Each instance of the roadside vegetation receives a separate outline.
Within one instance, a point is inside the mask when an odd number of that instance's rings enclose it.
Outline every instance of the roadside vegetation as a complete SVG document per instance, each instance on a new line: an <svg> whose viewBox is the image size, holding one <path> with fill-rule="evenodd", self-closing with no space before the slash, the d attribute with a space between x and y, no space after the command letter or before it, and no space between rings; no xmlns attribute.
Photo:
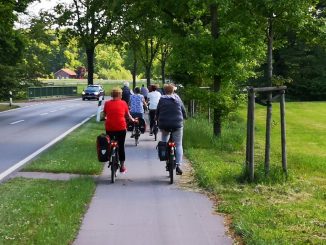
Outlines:
<svg viewBox="0 0 326 245"><path fill-rule="evenodd" d="M0 112L3 111L14 109L19 107L15 105L9 106L9 102L8 104L0 104Z"/></svg>
<svg viewBox="0 0 326 245"><path fill-rule="evenodd" d="M96 152L96 138L100 133L104 132L104 122L97 123L94 117L87 123L79 128L59 143L55 145L44 154L43 154L34 161L26 166L22 171L36 171L43 172L66 173L70 173L92 175L96 175L101 173L103 166L102 164L98 162Z"/></svg>
<svg viewBox="0 0 326 245"><path fill-rule="evenodd" d="M255 157L256 161L255 182L249 184L244 176L246 120L245 119L246 108L241 109L238 114L233 114L225 121L222 136L218 138L212 136L212 127L205 118L191 118L186 122L185 133L185 149L195 171L195 176L200 186L217 195L219 202L217 210L228 215L232 218L231 227L237 234L241 236L246 244L324 244L326 237L326 171L325 167L326 157L325 153L326 145L326 103L306 103L287 103L287 154L289 174L288 178L282 174L281 163L280 128L278 104L273 106L273 116L271 166L271 171L269 176L265 178L263 166L266 109L258 105L256 113L256 134Z"/></svg>
<svg viewBox="0 0 326 245"><path fill-rule="evenodd" d="M72 244L78 232L84 214L87 208L95 189L95 184L93 180L89 178L79 178L65 181L36 180L20 178L16 178L0 185L0 244L18 244L22 245L37 244Z"/></svg>

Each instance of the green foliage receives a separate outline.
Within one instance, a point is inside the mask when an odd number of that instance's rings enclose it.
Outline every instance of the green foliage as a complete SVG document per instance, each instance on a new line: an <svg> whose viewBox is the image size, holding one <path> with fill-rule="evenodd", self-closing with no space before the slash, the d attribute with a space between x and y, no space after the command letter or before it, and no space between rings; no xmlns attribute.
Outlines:
<svg viewBox="0 0 326 245"><path fill-rule="evenodd" d="M211 87L201 87L203 88L192 86L187 86L183 91L183 96L185 103L189 102L191 100L196 100L200 105L207 109L217 109L221 114L224 117L228 116L230 113L235 111L239 105L244 101L244 97L241 92L237 87L232 86L232 84L224 85L223 89L219 93L212 91Z"/></svg>

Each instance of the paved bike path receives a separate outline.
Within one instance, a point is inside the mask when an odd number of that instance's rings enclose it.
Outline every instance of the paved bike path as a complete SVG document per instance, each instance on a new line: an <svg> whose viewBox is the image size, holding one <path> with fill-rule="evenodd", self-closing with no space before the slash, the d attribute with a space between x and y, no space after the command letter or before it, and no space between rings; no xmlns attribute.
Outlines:
<svg viewBox="0 0 326 245"><path fill-rule="evenodd" d="M134 145L134 140L130 138L130 133L127 134L126 143L126 165L128 169L128 173L118 176L114 184L110 184L110 172L106 165L102 174L98 179L95 193L88 210L83 220L82 225L74 245L92 244L97 245L107 244L122 245L145 245L150 244L161 245L177 245L185 244L189 245L232 244L232 239L226 235L223 217L214 213L213 203L204 195L184 188L180 188L179 181L186 176L177 176L175 184L170 185L168 176L163 162L159 162L155 148L157 142L147 132L141 136L138 147Z"/></svg>

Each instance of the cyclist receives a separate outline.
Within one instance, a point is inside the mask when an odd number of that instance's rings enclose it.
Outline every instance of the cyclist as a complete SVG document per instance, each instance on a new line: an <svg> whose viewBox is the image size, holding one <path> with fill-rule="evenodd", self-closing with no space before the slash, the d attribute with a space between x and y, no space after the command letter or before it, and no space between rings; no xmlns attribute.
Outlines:
<svg viewBox="0 0 326 245"><path fill-rule="evenodd" d="M182 175L182 170L179 166L182 164L183 152L182 142L183 134L183 122L185 118L186 120L186 115L185 108L182 101L178 95L174 93L176 87L172 84L165 84L164 89L165 95L162 95L159 101L156 112L156 117L158 121L158 125L161 130L162 134L162 141L167 143L169 134L168 129L174 129L172 136L176 144L176 175Z"/></svg>
<svg viewBox="0 0 326 245"><path fill-rule="evenodd" d="M127 124L126 123L126 118L132 121L134 121L133 117L130 114L127 103L122 99L122 90L119 88L114 88L111 92L111 100L105 102L103 112L106 119L105 122L105 127L107 135L111 138L115 138L118 142L119 149L120 171L121 173L125 173L127 169L126 170L125 163L125 141Z"/></svg>
<svg viewBox="0 0 326 245"><path fill-rule="evenodd" d="M161 96L161 93L157 91L157 85L151 85L151 92L148 93L148 100L149 106L148 104L149 109L149 113L150 129L150 135L154 134L153 133L153 128L155 121L156 109Z"/></svg>
<svg viewBox="0 0 326 245"><path fill-rule="evenodd" d="M131 94L132 94L129 87L129 83L128 82L124 82L123 84L122 91L122 100L126 101L127 104L129 104Z"/></svg>
<svg viewBox="0 0 326 245"><path fill-rule="evenodd" d="M134 94L130 96L130 101L129 105L130 109L130 114L131 112L132 117L136 118L136 117L140 119L141 123L144 123L144 106L148 106L147 105L145 101L144 96L140 94L140 89L139 87L135 87L134 92ZM132 134L131 137L132 139L134 136L134 134Z"/></svg>

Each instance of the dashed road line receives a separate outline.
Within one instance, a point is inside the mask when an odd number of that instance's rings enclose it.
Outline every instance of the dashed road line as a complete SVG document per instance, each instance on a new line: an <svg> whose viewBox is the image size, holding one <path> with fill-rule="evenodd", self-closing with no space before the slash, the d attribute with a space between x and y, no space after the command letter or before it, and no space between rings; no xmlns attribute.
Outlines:
<svg viewBox="0 0 326 245"><path fill-rule="evenodd" d="M19 123L24 122L24 120L20 120L10 123L10 125L18 124Z"/></svg>
<svg viewBox="0 0 326 245"><path fill-rule="evenodd" d="M49 114L46 112L46 113L42 113L40 114L41 116Z"/></svg>

